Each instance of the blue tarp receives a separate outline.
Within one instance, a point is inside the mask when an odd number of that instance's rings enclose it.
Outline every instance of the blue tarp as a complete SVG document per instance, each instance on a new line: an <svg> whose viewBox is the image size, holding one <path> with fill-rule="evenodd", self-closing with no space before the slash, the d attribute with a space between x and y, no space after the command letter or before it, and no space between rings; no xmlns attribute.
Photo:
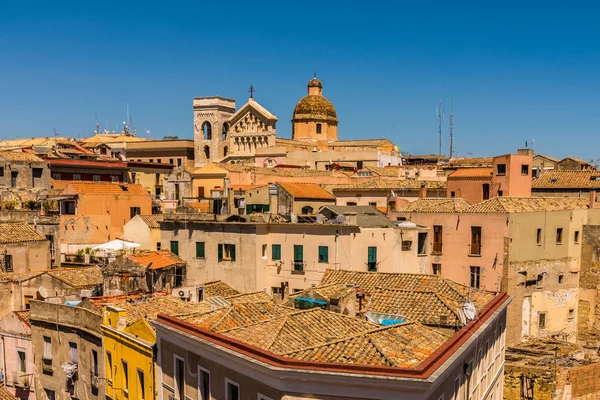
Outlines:
<svg viewBox="0 0 600 400"><path fill-rule="evenodd" d="M297 308L304 309L308 309L312 308L319 307L323 309L327 306L327 302L308 298L295 298L295 304Z"/></svg>
<svg viewBox="0 0 600 400"><path fill-rule="evenodd" d="M402 323L405 321L403 320L396 320L389 319L385 319L381 320L381 326L388 326Z"/></svg>
<svg viewBox="0 0 600 400"><path fill-rule="evenodd" d="M80 301L67 301L66 300L65 305L70 306L76 306L80 304L82 302Z"/></svg>

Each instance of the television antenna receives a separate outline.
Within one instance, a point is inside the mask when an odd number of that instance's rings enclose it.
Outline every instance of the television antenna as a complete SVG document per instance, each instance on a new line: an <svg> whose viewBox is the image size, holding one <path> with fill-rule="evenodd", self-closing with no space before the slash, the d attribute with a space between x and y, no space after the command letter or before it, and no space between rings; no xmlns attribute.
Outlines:
<svg viewBox="0 0 600 400"><path fill-rule="evenodd" d="M449 121L449 154L450 152L449 157L452 158L454 157L453 140L453 95L451 98L450 112Z"/></svg>
<svg viewBox="0 0 600 400"><path fill-rule="evenodd" d="M442 125L444 117L443 112L443 104L441 96L440 97L439 104L436 110L436 116L439 121L439 154L441 157L442 153Z"/></svg>

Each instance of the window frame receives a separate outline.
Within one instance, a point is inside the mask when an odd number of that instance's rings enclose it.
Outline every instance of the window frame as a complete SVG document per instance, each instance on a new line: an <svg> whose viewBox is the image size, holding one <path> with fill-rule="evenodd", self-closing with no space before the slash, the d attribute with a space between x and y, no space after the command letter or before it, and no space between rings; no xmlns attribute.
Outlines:
<svg viewBox="0 0 600 400"><path fill-rule="evenodd" d="M440 263L432 263L432 273L433 275L437 275L441 276L442 272L442 264ZM436 272L437 269L437 274Z"/></svg>
<svg viewBox="0 0 600 400"><path fill-rule="evenodd" d="M146 390L145 389L145 374L143 370L139 368L136 368L136 393L138 397L138 399L143 400L145 399ZM140 380L140 374L142 379ZM141 394L140 392L141 389Z"/></svg>
<svg viewBox="0 0 600 400"><path fill-rule="evenodd" d="M411 251L412 249L412 245L413 241L411 240L402 240L401 243L401 251Z"/></svg>
<svg viewBox="0 0 600 400"><path fill-rule="evenodd" d="M481 267L479 266L470 266L470 287L473 288L479 289L481 286ZM475 282L478 285L474 285Z"/></svg>
<svg viewBox="0 0 600 400"><path fill-rule="evenodd" d="M109 374L107 374L107 383L111 385L112 387L113 381L113 359L112 354L110 351L106 351L106 358Z"/></svg>
<svg viewBox="0 0 600 400"><path fill-rule="evenodd" d="M225 378L225 400L239 400L242 398L240 384L228 378ZM229 395L229 386L227 385L232 385L237 387L238 391L238 399L231 399Z"/></svg>
<svg viewBox="0 0 600 400"><path fill-rule="evenodd" d="M195 242L195 253L196 251L195 258L198 259L205 259L206 257L206 244L203 240L202 242ZM201 250L201 251L198 250L202 249ZM201 245L200 247L198 246Z"/></svg>
<svg viewBox="0 0 600 400"><path fill-rule="evenodd" d="M185 359L182 357L174 353L173 356L173 382L174 394L176 398L181 400L185 399ZM178 387L176 374L177 370L177 362L178 360L182 361L183 365L183 381L181 385L182 389L183 389L183 393L179 393L179 389Z"/></svg>
<svg viewBox="0 0 600 400"><path fill-rule="evenodd" d="M537 228L536 233L536 243L537 245L541 245L542 243L542 230L541 228Z"/></svg>
<svg viewBox="0 0 600 400"><path fill-rule="evenodd" d="M125 360L121 358L121 365L122 369L121 373L123 382L121 382L122 390L124 394L128 399L129 395L129 373L128 362Z"/></svg>
<svg viewBox="0 0 600 400"><path fill-rule="evenodd" d="M377 270L377 246L368 246L367 259L367 270L369 271L376 272Z"/></svg>
<svg viewBox="0 0 600 400"><path fill-rule="evenodd" d="M281 244L272 244L271 247L271 260L274 261L281 261ZM277 250L277 251L274 250L278 249Z"/></svg>
<svg viewBox="0 0 600 400"><path fill-rule="evenodd" d="M505 176L507 172L507 167L506 163L502 163L500 164L496 164L496 175L499 176ZM502 168L502 172L501 170Z"/></svg>
<svg viewBox="0 0 600 400"><path fill-rule="evenodd" d="M433 225L433 239L432 254L443 254L443 226L441 225ZM439 241L435 240L439 239Z"/></svg>
<svg viewBox="0 0 600 400"><path fill-rule="evenodd" d="M198 391L198 400L204 400L202 382L203 384L202 377L202 373L204 373L208 375L208 392L206 398L208 400L212 399L211 394L211 375L210 370L209 370L205 368L200 365L198 365L198 383L197 387Z"/></svg>
<svg viewBox="0 0 600 400"><path fill-rule="evenodd" d="M579 244L580 242L580 232L581 231L577 230L575 231L574 232L574 244Z"/></svg>
<svg viewBox="0 0 600 400"><path fill-rule="evenodd" d="M174 254L178 256L179 256L179 241L175 240L171 240L169 250ZM176 251L172 251L175 247Z"/></svg>
<svg viewBox="0 0 600 400"><path fill-rule="evenodd" d="M548 314L544 311L542 312L538 312L538 329L546 329L547 315ZM543 325L542 323L543 320Z"/></svg>
<svg viewBox="0 0 600 400"><path fill-rule="evenodd" d="M521 164L521 175L524 176L529 176L530 170L529 165L527 164Z"/></svg>
<svg viewBox="0 0 600 400"><path fill-rule="evenodd" d="M236 261L236 246L235 244L227 243L219 243L218 246L218 261L220 262L227 261L232 262Z"/></svg>
<svg viewBox="0 0 600 400"><path fill-rule="evenodd" d="M318 246L318 262L321 263L329 263L328 259L329 253L329 246Z"/></svg>
<svg viewBox="0 0 600 400"><path fill-rule="evenodd" d="M562 227L558 227L556 230L556 244L563 244L563 236L564 230Z"/></svg>
<svg viewBox="0 0 600 400"><path fill-rule="evenodd" d="M468 255L475 256L481 256L482 246L482 226L471 226L471 235L470 254ZM476 235L478 231L478 236Z"/></svg>

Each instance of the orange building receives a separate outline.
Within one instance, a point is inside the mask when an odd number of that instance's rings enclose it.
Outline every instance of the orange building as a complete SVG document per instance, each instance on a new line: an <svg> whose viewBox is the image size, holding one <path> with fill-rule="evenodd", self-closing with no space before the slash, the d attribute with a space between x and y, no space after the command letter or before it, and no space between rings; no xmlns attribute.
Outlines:
<svg viewBox="0 0 600 400"><path fill-rule="evenodd" d="M91 247L123 236L123 226L134 216L140 214L152 214L152 201L151 196L142 186L135 184L121 184L102 182L69 181L65 183L60 202L61 253L73 252L80 248Z"/></svg>

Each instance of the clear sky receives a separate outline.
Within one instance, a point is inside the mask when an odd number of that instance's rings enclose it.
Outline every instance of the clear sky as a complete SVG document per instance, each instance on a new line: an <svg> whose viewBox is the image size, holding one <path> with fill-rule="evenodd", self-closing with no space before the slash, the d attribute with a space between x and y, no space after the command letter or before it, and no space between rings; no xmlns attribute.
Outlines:
<svg viewBox="0 0 600 400"><path fill-rule="evenodd" d="M445 101L444 150L448 154L448 113L451 96L454 104L455 149L459 156L505 154L535 139L534 150L556 157L571 155L587 159L600 158L600 78L600 7L596 2L510 1L499 2L423 1L357 2L349 1L255 2L245 1L143 2L127 1L3 1L0 5L0 139L52 135L54 127L59 135L85 137L92 135L96 112L102 129L121 129L128 103L139 136L150 130L152 138L168 135L193 138L192 97L216 95L232 97L240 107L247 100L249 84L256 86L256 100L278 117L277 135L290 138L292 112L297 101L306 94L306 84L315 70L324 85L324 94L337 106L340 139L388 138L412 155L438 152L438 123L435 115L440 93Z"/></svg>

